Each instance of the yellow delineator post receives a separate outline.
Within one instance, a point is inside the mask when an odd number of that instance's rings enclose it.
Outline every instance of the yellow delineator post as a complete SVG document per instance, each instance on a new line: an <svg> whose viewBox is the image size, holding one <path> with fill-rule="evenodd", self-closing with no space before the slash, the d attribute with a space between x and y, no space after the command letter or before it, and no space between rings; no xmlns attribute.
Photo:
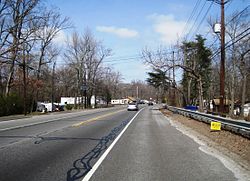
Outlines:
<svg viewBox="0 0 250 181"><path fill-rule="evenodd" d="M211 122L211 130L214 131L220 131L221 129L221 123L219 122Z"/></svg>

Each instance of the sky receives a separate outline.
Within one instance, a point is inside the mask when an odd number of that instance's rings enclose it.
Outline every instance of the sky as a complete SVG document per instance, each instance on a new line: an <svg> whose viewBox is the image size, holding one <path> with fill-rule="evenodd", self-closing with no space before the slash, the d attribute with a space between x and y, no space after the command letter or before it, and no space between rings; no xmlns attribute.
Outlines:
<svg viewBox="0 0 250 181"><path fill-rule="evenodd" d="M220 16L220 5L206 0L48 0L49 4L57 8L60 13L64 16L69 17L75 27L62 33L58 36L58 42L62 43L71 32L76 31L81 34L88 28L97 40L101 41L106 48L112 49L112 55L104 60L104 64L111 67L122 74L123 82L129 83L138 80L145 81L147 77L147 72L151 71L149 66L145 65L140 57L143 48L147 47L153 49L162 46L168 49L179 40L183 37L187 35L188 39L192 40L194 34L198 33L204 35L208 39L207 43L212 42L212 32L208 25L207 21L208 17L219 20ZM241 11L250 4L250 0L232 0L226 4L225 16L229 15L236 10Z"/></svg>

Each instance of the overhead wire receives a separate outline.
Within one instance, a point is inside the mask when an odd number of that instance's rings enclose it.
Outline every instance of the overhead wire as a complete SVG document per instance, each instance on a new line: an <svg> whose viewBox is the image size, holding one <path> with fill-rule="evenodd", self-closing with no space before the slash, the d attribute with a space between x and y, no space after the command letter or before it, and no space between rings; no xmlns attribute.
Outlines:
<svg viewBox="0 0 250 181"><path fill-rule="evenodd" d="M137 55L139 56L131 57L126 57L117 59L105 60L103 61L104 63L117 62L125 61L130 60L139 59L143 57L141 56Z"/></svg>
<svg viewBox="0 0 250 181"><path fill-rule="evenodd" d="M124 57L120 56L119 58L114 57L111 59L112 58L108 59L107 59L103 62L105 63L116 62L120 62L129 60L133 60L143 58L143 56L139 54L138 54L134 56L122 56ZM168 50L170 51L164 52L163 51L162 55L170 55L174 52L172 51ZM157 53L155 54L153 55L160 55ZM173 51L176 53L177 53L177 51Z"/></svg>
<svg viewBox="0 0 250 181"><path fill-rule="evenodd" d="M109 57L102 62L105 63L110 63L115 64L124 63L135 62L142 58L143 58L143 56L139 54L133 54L135 55L125 56L113 57ZM173 52L177 53L177 51L170 51L170 50L161 54L166 55L172 55ZM61 62L60 61L59 65L71 65L71 63ZM156 55L159 53L154 54Z"/></svg>
<svg viewBox="0 0 250 181"><path fill-rule="evenodd" d="M191 38L195 36L195 34L197 34L201 26L208 14L211 9L213 4L214 4L214 1L211 0L210 6L208 7L206 12L203 16L203 17L200 22L196 29L191 37ZM231 2L227 5L226 10L227 10L233 1L233 0L228 1ZM208 31L204 37L207 38L207 37L209 33ZM216 41L218 38L218 36L215 41L216 43Z"/></svg>
<svg viewBox="0 0 250 181"><path fill-rule="evenodd" d="M225 49L226 49L233 45L244 38L250 34L250 32L246 33L246 32L250 30L250 27L240 33L234 38L229 41L225 44ZM221 52L220 48L219 48L211 55L211 59L212 59ZM244 34L246 35L243 35ZM242 35L244 36L241 36ZM241 38L238 38L239 37Z"/></svg>
<svg viewBox="0 0 250 181"><path fill-rule="evenodd" d="M207 2L205 0L197 16L196 17L192 26L187 34L187 40L188 38L188 37L191 33L192 32L194 27L195 27L196 23L197 22L199 17L200 17L201 14L204 9Z"/></svg>
<svg viewBox="0 0 250 181"><path fill-rule="evenodd" d="M229 4L228 3L225 9L226 11L228 9L233 1L234 0L231 0ZM205 37L205 40L210 32L208 31L204 37ZM215 38L218 39L218 38L219 37Z"/></svg>
<svg viewBox="0 0 250 181"><path fill-rule="evenodd" d="M248 6L243 9L243 10L238 13L231 19L227 22L226 21L225 27L227 25L234 20L236 19L234 18L236 18L244 13L250 6L249 4ZM214 47L214 45L219 38L218 35L215 40L213 42L209 47L210 49L213 45Z"/></svg>
<svg viewBox="0 0 250 181"><path fill-rule="evenodd" d="M215 2L211 1L210 5L207 10L205 14L204 13L203 17L200 22L193 34L192 37L194 37L198 32L201 26L208 14L212 7L212 6L214 3Z"/></svg>
<svg viewBox="0 0 250 181"><path fill-rule="evenodd" d="M181 37L183 35L185 31L188 27L188 25L195 14L196 9L199 7L201 0L197 0L195 5L191 13L191 14L188 19L187 22L186 22L181 34Z"/></svg>

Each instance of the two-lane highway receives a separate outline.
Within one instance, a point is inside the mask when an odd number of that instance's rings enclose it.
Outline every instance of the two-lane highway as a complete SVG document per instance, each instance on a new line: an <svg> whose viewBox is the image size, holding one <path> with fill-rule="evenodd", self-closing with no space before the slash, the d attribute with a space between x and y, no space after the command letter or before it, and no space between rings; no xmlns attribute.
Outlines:
<svg viewBox="0 0 250 181"><path fill-rule="evenodd" d="M154 180L165 181L204 180L216 180L225 181L236 180L232 172L227 169L218 159L201 151L198 144L191 139L175 129L159 110L152 108L145 108L133 122L103 162L89 180L106 181L118 181L137 180L142 181L146 180L150 181Z"/></svg>
<svg viewBox="0 0 250 181"><path fill-rule="evenodd" d="M21 120L0 122L0 180L7 181L60 181L65 180L69 181L88 180L177 180L235 180L234 174L229 170L217 159L201 151L198 144L174 128L164 116L152 106L143 108L139 112L127 111L125 107L117 107L113 108L79 112L70 114L64 114L40 117Z"/></svg>
<svg viewBox="0 0 250 181"><path fill-rule="evenodd" d="M125 125L135 114L135 112L127 112L125 107L117 107L119 108L104 109L80 112L69 114L64 114L48 116L42 116L37 118L2 122L0 124L1 131L0 132L0 180L7 181L18 180L16 181L43 180L55 181L58 180L77 180L78 177L82 178L112 141Z"/></svg>

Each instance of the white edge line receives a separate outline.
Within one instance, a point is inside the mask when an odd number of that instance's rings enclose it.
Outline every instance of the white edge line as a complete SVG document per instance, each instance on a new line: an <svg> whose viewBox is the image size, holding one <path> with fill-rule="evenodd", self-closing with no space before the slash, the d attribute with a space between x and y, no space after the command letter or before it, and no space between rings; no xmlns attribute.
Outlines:
<svg viewBox="0 0 250 181"><path fill-rule="evenodd" d="M96 162L92 168L86 175L83 179L82 181L88 181L92 176L98 168L109 153L111 150L115 145L126 130L133 121L137 116L144 108L142 109L138 112L137 113L130 121L122 131L112 143L108 148L102 155L98 161Z"/></svg>

